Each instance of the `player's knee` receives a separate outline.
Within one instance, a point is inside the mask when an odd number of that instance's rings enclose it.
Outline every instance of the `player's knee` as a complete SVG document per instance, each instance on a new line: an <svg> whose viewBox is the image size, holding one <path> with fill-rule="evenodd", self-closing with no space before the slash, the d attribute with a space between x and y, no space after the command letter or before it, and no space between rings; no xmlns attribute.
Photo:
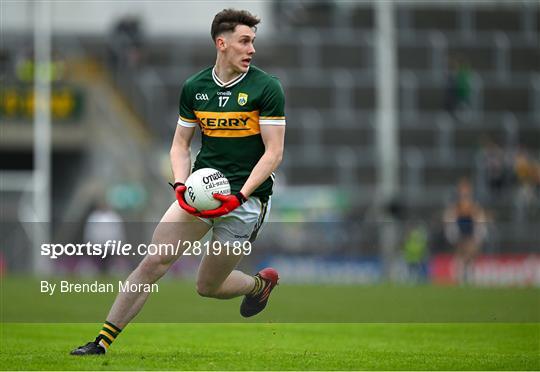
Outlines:
<svg viewBox="0 0 540 372"><path fill-rule="evenodd" d="M150 276L154 276L161 277L168 269L172 263L172 260L168 257L154 255L152 256L148 256L140 263L139 268L143 274L146 274Z"/></svg>
<svg viewBox="0 0 540 372"><path fill-rule="evenodd" d="M201 281L197 281L196 286L196 290L199 295L203 297L215 297L218 291L218 287L215 286L210 284L211 283Z"/></svg>

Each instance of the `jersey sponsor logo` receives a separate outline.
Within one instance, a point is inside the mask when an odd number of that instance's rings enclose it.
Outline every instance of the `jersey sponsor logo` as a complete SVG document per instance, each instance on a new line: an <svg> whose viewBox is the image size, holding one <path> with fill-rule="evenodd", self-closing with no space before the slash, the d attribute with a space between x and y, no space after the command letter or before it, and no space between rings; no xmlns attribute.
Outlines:
<svg viewBox="0 0 540 372"><path fill-rule="evenodd" d="M195 98L197 100L204 100L208 101L209 99L208 95L204 93L196 93Z"/></svg>
<svg viewBox="0 0 540 372"><path fill-rule="evenodd" d="M260 133L259 118L259 111L243 112L223 112L201 111L194 111L202 131L205 135L213 137L244 137L254 135Z"/></svg>
<svg viewBox="0 0 540 372"><path fill-rule="evenodd" d="M206 128L212 129L213 128L225 129L225 128L233 130L236 129L242 130L247 127L249 118L247 117L230 118L212 117L200 118L201 124Z"/></svg>
<svg viewBox="0 0 540 372"><path fill-rule="evenodd" d="M239 92L237 101L240 106L244 106L247 102L248 98L248 94L244 93L240 93Z"/></svg>

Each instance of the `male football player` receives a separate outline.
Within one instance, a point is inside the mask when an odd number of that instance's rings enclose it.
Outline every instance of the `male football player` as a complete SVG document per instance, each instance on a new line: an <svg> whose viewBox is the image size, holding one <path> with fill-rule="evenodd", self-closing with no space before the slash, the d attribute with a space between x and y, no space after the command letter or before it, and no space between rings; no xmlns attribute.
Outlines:
<svg viewBox="0 0 540 372"><path fill-rule="evenodd" d="M248 12L231 9L225 9L217 14L212 22L211 34L218 52L215 65L200 72L186 80L181 93L178 124L175 132L170 155L174 177L173 187L177 199L164 214L153 235L152 243L176 245L178 241L199 241L211 228L213 241L226 242L254 240L269 211L273 182L273 173L282 160L285 128L284 94L278 79L251 65L255 50L254 46L256 27L260 20ZM241 316L250 317L263 310L270 294L278 281L278 274L273 268L267 268L252 276L235 269L242 255L228 254L224 251L219 255L204 255L198 270L196 288L201 296L223 299L245 296L240 309ZM213 195L222 205L214 210L199 211L187 204L184 197L186 189L184 183L191 171L190 144L197 125L202 133L202 145L192 170L209 167L221 171L231 183L231 195ZM148 293L122 292L117 297L96 339L72 351L73 355L104 354L121 331L138 313L148 297ZM162 277L182 253L177 254L147 255L127 279L130 283L141 284L153 283Z"/></svg>

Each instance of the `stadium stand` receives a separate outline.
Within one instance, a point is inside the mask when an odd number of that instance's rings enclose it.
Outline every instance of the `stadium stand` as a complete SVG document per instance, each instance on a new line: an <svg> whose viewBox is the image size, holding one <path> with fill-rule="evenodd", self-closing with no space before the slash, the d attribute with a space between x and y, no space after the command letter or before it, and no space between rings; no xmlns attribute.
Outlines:
<svg viewBox="0 0 540 372"><path fill-rule="evenodd" d="M513 173L513 157L518 148L524 147L539 162L540 133L540 8L536 2L433 4L411 2L396 4L398 80L400 167L400 195L407 217L440 222L440 215L460 177L468 176L472 179L479 198L498 225L492 250L518 251L538 249L534 226L540 222L539 212L525 221L519 220L515 197L520 187L514 176L509 176L504 197L493 198L489 191L483 148L486 139L494 140L505 152L507 172ZM362 219L369 215L377 180L377 159L375 149L375 123L374 9L367 3L319 1L315 2L299 1L284 7L275 1L276 33L269 34L257 41L256 65L280 77L287 95L287 120L286 151L279 178L289 186L333 186L354 192L349 205L361 211ZM130 154L141 152L149 155L139 159L137 170L116 173L113 178L142 179L139 175L146 171L153 175L142 180L155 205L163 205L166 199L158 178L164 174L154 166L167 151L176 123L181 82L193 73L213 63L215 56L208 36L148 37L136 31L131 42L119 41L118 36L127 29L119 27L105 40L90 36L79 36L74 48L98 59L107 70L103 74L84 78L93 79L105 88L87 91L90 104L95 106L104 100L111 103L110 112L88 110L79 125L77 141L71 141L72 147L82 143L81 132L92 123L118 123L105 151L112 164L122 164L128 155L116 152L115 139L137 145ZM466 99L463 105L449 106L449 95L454 94L450 81L457 65L466 66ZM81 196L65 197L69 184L55 186L55 205L59 218L69 214L70 203ZM123 116L134 114L145 126L142 136L150 136L160 144L160 149L146 147L140 133ZM80 151L63 167L76 169L68 176L73 180L82 174L78 166L86 164ZM6 45L15 47L23 41L8 39ZM1 148L4 154L10 154L5 142ZM127 30L138 30L130 20ZM24 155L18 154L16 158L25 163ZM16 202L9 208L16 214ZM518 229L515 225L532 227ZM109 90L112 81L115 90Z"/></svg>
<svg viewBox="0 0 540 372"><path fill-rule="evenodd" d="M481 163L482 139L491 138L511 153L520 145L534 151L540 147L540 96L539 7L532 2L496 5L468 4L449 5L397 3L396 13L398 42L399 89L399 138L402 163L400 169L401 191L408 201L409 215L429 219L438 214L451 194L455 183L462 176L472 176L481 201L488 200ZM300 3L290 8L276 6L276 19L280 19L279 34L258 43L257 65L280 76L287 93L288 132L285 159L282 170L289 185L327 185L346 179L349 184L360 183L362 190L374 190L376 179L373 109L375 105L373 9L367 4L349 5L321 1ZM137 74L125 73L125 77L139 76L136 80L124 81L120 72L117 81L147 125L160 134L164 143L168 143L175 121L180 83L190 74L212 63L214 57L211 48L193 48L195 44L206 43L201 39L176 38L169 40L150 40L145 44L144 61ZM468 67L469 103L457 113L449 112L444 102L448 99L448 81L454 59ZM513 200L509 197L488 206L499 221L511 221ZM350 162L353 177L343 177L343 160ZM358 197L355 202L368 209L369 198ZM514 182L508 192L518 187ZM522 239L531 241L532 235Z"/></svg>

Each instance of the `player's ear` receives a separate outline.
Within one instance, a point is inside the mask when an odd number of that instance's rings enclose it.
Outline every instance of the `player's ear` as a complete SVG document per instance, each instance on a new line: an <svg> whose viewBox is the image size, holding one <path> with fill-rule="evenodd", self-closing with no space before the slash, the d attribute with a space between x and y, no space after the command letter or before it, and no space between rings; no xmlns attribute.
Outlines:
<svg viewBox="0 0 540 372"><path fill-rule="evenodd" d="M221 36L216 37L215 43L216 45L216 49L220 51L222 51L225 49L226 45L226 41L224 36L223 35L219 35Z"/></svg>

